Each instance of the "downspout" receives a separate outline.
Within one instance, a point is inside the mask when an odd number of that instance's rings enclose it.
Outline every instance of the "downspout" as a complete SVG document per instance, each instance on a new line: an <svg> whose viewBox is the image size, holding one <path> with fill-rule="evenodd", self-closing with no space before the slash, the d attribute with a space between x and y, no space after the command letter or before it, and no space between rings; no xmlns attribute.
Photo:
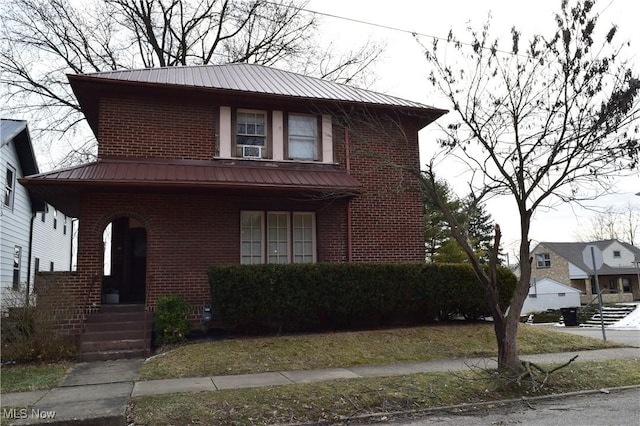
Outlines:
<svg viewBox="0 0 640 426"><path fill-rule="evenodd" d="M33 233L34 223L37 213L32 213L31 221L30 221L28 250L27 261L28 262L27 267L27 278L25 296L25 306L29 306L30 287L31 275L31 265L33 242ZM34 287L35 285L35 276L34 278Z"/></svg>
<svg viewBox="0 0 640 426"><path fill-rule="evenodd" d="M347 261L351 262L353 257L352 254L352 218L351 197L347 201ZM351 169L350 162L350 140L349 131L347 127L345 127L345 133L344 137L345 141L345 162L347 173L351 174L350 173Z"/></svg>

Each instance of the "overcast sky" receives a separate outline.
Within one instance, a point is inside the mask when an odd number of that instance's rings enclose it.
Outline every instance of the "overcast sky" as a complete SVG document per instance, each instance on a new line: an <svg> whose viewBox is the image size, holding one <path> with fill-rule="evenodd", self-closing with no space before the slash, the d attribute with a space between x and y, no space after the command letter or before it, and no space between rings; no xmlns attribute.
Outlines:
<svg viewBox="0 0 640 426"><path fill-rule="evenodd" d="M554 28L553 14L559 10L560 0L518 1L510 0L459 0L437 1L413 0L311 0L307 6L310 10L409 31L403 32L322 15L323 33L344 45L357 44L369 38L385 42L387 46L384 56L376 68L377 79L369 89L447 109L446 103L435 95L426 78L428 69L419 46L410 33L415 32L421 34L445 37L451 28L461 34L469 21L478 28L491 12L493 34L510 38L509 31L514 24L522 33L521 40L527 40L529 35L537 32L548 33ZM593 212L578 206L562 206L551 211L539 210L534 218L530 235L534 243L541 241L575 241L580 227L589 226ZM599 25L608 28L612 22L618 26L619 41L630 40L632 46L628 50L635 64L640 65L640 27L637 22L640 11L640 2L636 0L600 0L595 7L600 13ZM502 229L504 242L514 262L514 249L519 241L518 213L515 204L510 200L491 201L487 208ZM636 172L632 177L618 180L615 194L602 197L591 204L598 206L623 206L629 203L640 204L640 197L634 195L640 191L640 173ZM468 179L460 175L463 167L452 160L445 164L449 181L462 196ZM427 128L420 133L421 163L426 164L435 151L434 133Z"/></svg>

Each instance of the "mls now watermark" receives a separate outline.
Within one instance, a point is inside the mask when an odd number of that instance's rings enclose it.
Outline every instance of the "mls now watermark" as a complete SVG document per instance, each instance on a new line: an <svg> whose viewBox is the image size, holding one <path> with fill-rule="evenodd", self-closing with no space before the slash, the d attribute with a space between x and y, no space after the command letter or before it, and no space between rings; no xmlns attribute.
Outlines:
<svg viewBox="0 0 640 426"><path fill-rule="evenodd" d="M35 408L31 409L21 408L23 409L16 408L12 408L8 409L2 408L2 418L15 420L22 419L40 419L44 420L49 419L54 419L56 415L56 411L51 411L36 409Z"/></svg>

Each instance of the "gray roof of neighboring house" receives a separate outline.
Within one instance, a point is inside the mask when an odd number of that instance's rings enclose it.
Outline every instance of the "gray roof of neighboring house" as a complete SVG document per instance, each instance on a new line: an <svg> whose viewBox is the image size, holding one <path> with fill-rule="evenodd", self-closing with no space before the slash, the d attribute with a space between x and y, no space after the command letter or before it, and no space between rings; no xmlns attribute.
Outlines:
<svg viewBox="0 0 640 426"><path fill-rule="evenodd" d="M0 119L0 147L13 141L16 152L22 173L25 176L40 173L35 156L27 124L25 120ZM44 211L46 207L44 203L30 192L31 208L33 212L40 211Z"/></svg>
<svg viewBox="0 0 640 426"><path fill-rule="evenodd" d="M635 261L640 261L640 249L626 243L613 239L607 240L588 242L542 242L539 244L548 248L566 259L574 265L587 273L592 273L593 267L585 264L583 260L583 251L589 245L594 245L601 250L604 250L615 242L620 244L632 252L635 257ZM598 271L599 274L607 275L612 274L636 274L636 268L632 266L627 268L623 267L614 267L604 264Z"/></svg>
<svg viewBox="0 0 640 426"><path fill-rule="evenodd" d="M9 141L13 139L21 132L27 128L27 122L23 120L2 119L0 122L0 143L3 145Z"/></svg>

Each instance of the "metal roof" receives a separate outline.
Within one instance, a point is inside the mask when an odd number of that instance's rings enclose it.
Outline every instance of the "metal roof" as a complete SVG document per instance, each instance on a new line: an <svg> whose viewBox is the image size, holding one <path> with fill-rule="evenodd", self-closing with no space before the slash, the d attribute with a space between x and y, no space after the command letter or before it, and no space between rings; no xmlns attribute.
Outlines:
<svg viewBox="0 0 640 426"><path fill-rule="evenodd" d="M361 184L345 171L336 169L329 165L305 167L295 164L251 161L253 160L219 160L205 161L185 160L125 159L102 159L94 162L62 170L53 171L21 179L22 183L64 212L71 216L77 217L79 202L79 195L86 190L99 191L143 191L151 189L211 191L212 190L267 190L280 193L315 194L327 192L332 194L353 195L360 192Z"/></svg>
<svg viewBox="0 0 640 426"><path fill-rule="evenodd" d="M446 112L430 106L392 96L303 75L255 64L235 63L234 64L155 68L101 72L81 75L90 78L150 84L183 86L264 94L306 99L317 99L360 103L383 106L412 108Z"/></svg>

